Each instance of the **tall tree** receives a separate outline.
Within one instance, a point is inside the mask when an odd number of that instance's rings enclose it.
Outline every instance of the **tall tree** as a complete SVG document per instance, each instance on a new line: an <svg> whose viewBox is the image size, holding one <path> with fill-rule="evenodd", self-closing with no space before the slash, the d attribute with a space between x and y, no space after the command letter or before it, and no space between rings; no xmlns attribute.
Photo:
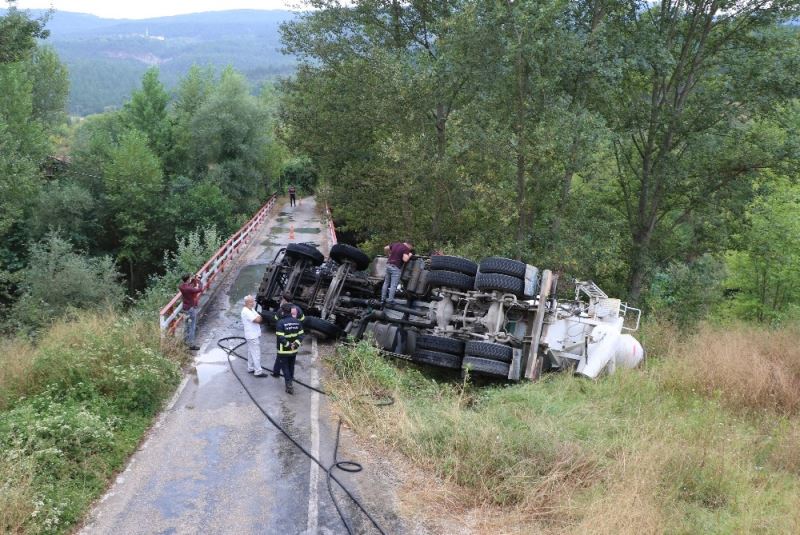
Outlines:
<svg viewBox="0 0 800 535"><path fill-rule="evenodd" d="M129 102L123 107L122 116L129 126L138 130L146 135L150 149L160 158L164 157L168 152L171 141L171 133L170 124L167 113L167 106L169 102L169 95L159 79L159 71L155 66L146 71L142 78L142 85L141 89L134 91Z"/></svg>
<svg viewBox="0 0 800 535"><path fill-rule="evenodd" d="M638 13L636 20L624 29L630 55L618 97L606 114L616 133L615 152L621 204L630 229L629 276L629 296L638 301L652 264L659 261L655 253L658 240L690 224L692 216L711 204L724 202L740 180L748 180L754 170L776 164L784 153L779 147L764 151L750 134L748 119L786 98L798 96L797 78L784 77L785 84L769 84L775 70L796 69L797 41L786 30L771 28L774 22L798 10L796 0L769 2L750 0L739 2L666 0Z"/></svg>
<svg viewBox="0 0 800 535"><path fill-rule="evenodd" d="M164 188L161 165L158 159L149 148L147 138L139 131L133 130L123 136L119 145L111 151L111 158L104 169L105 190L113 217L113 222L118 244L117 259L127 267L130 289L141 287L144 276L151 264L158 261L164 245L156 238L163 235L160 226L159 211L153 208L160 206Z"/></svg>

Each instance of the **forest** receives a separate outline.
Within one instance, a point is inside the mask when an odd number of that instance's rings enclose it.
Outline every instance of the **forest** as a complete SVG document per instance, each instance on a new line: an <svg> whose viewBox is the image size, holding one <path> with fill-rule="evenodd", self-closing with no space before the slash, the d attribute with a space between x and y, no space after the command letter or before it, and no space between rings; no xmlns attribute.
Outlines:
<svg viewBox="0 0 800 535"><path fill-rule="evenodd" d="M309 0L306 11L281 26L283 52L298 59L297 71L275 83L252 84L239 69L186 65L171 87L156 66L146 70L121 108L81 118L67 115L71 72L49 38L48 18L11 8L0 14L0 476L0 532L70 533L133 451L190 364L184 347L160 339L156 312L174 294L180 273L193 271L273 193L291 183L331 205L340 234L373 255L388 242L407 238L419 253L516 258L560 274L559 291L569 294L571 279L593 279L605 290L645 309L641 338L649 354L646 367L590 383L563 376L525 384L478 384L439 377L386 359L366 342L331 349L329 388L339 396L333 406L361 437L437 477L404 498L413 511L445 523L475 519L474 533L512 532L524 525L549 533L798 532L800 484L800 357L796 346L800 291L800 35L792 22L800 13L800 1L441 0ZM392 407L356 402L367 392L394 395Z"/></svg>

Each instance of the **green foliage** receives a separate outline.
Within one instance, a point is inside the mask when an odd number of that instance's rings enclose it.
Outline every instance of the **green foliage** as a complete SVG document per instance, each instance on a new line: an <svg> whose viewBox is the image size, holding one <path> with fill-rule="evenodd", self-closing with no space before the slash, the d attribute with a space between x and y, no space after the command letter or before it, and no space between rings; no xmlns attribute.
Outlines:
<svg viewBox="0 0 800 535"><path fill-rule="evenodd" d="M43 239L48 232L55 231L67 241L84 250L89 249L94 243L95 236L100 231L96 216L96 208L97 202L86 187L73 181L65 181L48 182L41 190L32 207L29 228L29 235L31 240L36 241Z"/></svg>
<svg viewBox="0 0 800 535"><path fill-rule="evenodd" d="M218 84L203 103L198 108L189 125L192 150L191 158L194 170L199 172L207 170L208 176L220 184L224 192L232 201L239 211L248 213L253 211L265 197L265 185L262 178L264 167L265 148L269 141L268 133L264 128L266 111L256 97L250 96L246 80L230 68L222 73Z"/></svg>
<svg viewBox="0 0 800 535"><path fill-rule="evenodd" d="M661 320L672 322L683 329L691 329L707 316L710 310L722 300L722 291L725 272L724 263L710 255L705 255L691 262L671 262L666 269L656 274L652 283L647 301L649 312Z"/></svg>
<svg viewBox="0 0 800 535"><path fill-rule="evenodd" d="M28 59L35 48L37 39L46 39L50 33L44 28L46 21L46 17L38 20L31 19L25 12L21 12L13 4L0 18L0 64L7 63L12 63Z"/></svg>
<svg viewBox="0 0 800 535"><path fill-rule="evenodd" d="M800 208L800 187L784 178L765 176L759 192L747 209L748 226L741 237L739 250L729 252L727 259L730 276L726 284L733 296L728 304L727 313L737 317L769 323L778 323L797 316L800 297L800 219L798 215Z"/></svg>
<svg viewBox="0 0 800 535"><path fill-rule="evenodd" d="M66 104L69 93L69 82L67 70L52 47L40 46L35 51L31 60L30 71L33 82L32 105L34 118L51 127L66 122Z"/></svg>
<svg viewBox="0 0 800 535"><path fill-rule="evenodd" d="M141 277L144 273L137 271L136 265L152 262L160 251L159 243L152 238L158 235L160 230L158 212L152 209L158 205L164 189L161 165L157 157L148 147L148 141L144 134L134 130L124 135L120 140L119 146L112 149L109 160L104 169L104 184L120 248L117 257L129 266L130 274L129 282L133 286L137 277Z"/></svg>
<svg viewBox="0 0 800 535"><path fill-rule="evenodd" d="M77 309L92 310L103 309L120 304L122 299L122 289L118 281L118 273L112 260L108 257L92 258L74 251L72 245L55 233L50 233L42 241L31 245L29 266L21 272L19 283L23 292L22 296L12 309L10 320L11 326L26 332L33 331L57 321Z"/></svg>
<svg viewBox="0 0 800 535"><path fill-rule="evenodd" d="M296 157L286 162L280 170L280 180L281 190L290 185L293 185L301 191L310 192L314 191L317 181L317 174L310 159L306 157Z"/></svg>
<svg viewBox="0 0 800 535"><path fill-rule="evenodd" d="M138 443L152 416L176 385L179 377L178 366L160 353L157 327L107 312L101 316L83 315L71 323L51 327L34 348L16 347L17 351L29 351L28 369L16 383L0 382L0 398L4 403L0 418L0 477L3 481L0 515L2 531L13 533L68 533L83 516L88 506L106 487L108 479L119 469ZM3 368L13 367L15 355L3 354Z"/></svg>
<svg viewBox="0 0 800 535"><path fill-rule="evenodd" d="M209 258L220 248L224 240L213 225L199 229L193 230L177 237L177 246L175 250L165 252L163 261L164 271L163 275L155 275L150 277L146 290L136 303L136 309L148 317L165 304L175 295L183 273L196 273Z"/></svg>
<svg viewBox="0 0 800 535"><path fill-rule="evenodd" d="M132 128L146 135L148 141L148 145L156 156L163 158L169 149L171 138L170 124L167 115L167 105L169 101L169 96L158 78L160 72L154 67L145 72L142 78L142 86L140 90L134 91L130 99L123 108L122 113L123 120Z"/></svg>
<svg viewBox="0 0 800 535"><path fill-rule="evenodd" d="M283 27L285 47L301 59L297 75L283 85L281 137L293 152L309 156L345 230L356 231L368 249L410 233L420 250L435 249L477 257L499 253L580 277L591 277L613 292L639 300L657 274L667 272L672 261L722 254L742 225L739 215L749 201L757 170L796 164L797 118L788 103L800 93L795 73L800 54L794 29L775 23L797 11L796 2L687 5L669 0L648 7L638 2L449 2L409 3L356 1L345 8L333 1L319 0L311 11Z"/></svg>

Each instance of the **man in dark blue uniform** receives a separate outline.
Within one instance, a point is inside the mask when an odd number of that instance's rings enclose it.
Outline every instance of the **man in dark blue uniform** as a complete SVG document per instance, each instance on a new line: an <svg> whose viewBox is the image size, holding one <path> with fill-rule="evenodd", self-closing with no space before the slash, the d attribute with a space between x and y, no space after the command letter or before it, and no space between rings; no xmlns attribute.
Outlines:
<svg viewBox="0 0 800 535"><path fill-rule="evenodd" d="M301 307L296 304L292 302L292 295L288 292L284 292L281 296L281 300L279 304L278 308L275 312L274 316L274 320L277 324L281 317L281 308L284 304L288 304L295 308L297 313L296 313L295 317L302 323L305 319L303 311Z"/></svg>
<svg viewBox="0 0 800 535"><path fill-rule="evenodd" d="M302 324L297 318L297 309L290 303L285 303L281 306L280 311L282 316L276 326L277 354L276 364L273 370L273 375L277 376L282 369L285 378L286 392L293 395L293 378L296 359L297 354L302 343L304 333Z"/></svg>

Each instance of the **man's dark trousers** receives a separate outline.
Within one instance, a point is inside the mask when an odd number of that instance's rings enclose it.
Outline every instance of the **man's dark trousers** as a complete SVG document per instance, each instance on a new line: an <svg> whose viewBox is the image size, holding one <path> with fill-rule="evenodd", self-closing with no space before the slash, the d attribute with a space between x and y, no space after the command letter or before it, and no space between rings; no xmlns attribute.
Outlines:
<svg viewBox="0 0 800 535"><path fill-rule="evenodd" d="M278 355L273 373L278 374L282 369L285 381L286 386L292 386L297 354L292 354L290 355Z"/></svg>

